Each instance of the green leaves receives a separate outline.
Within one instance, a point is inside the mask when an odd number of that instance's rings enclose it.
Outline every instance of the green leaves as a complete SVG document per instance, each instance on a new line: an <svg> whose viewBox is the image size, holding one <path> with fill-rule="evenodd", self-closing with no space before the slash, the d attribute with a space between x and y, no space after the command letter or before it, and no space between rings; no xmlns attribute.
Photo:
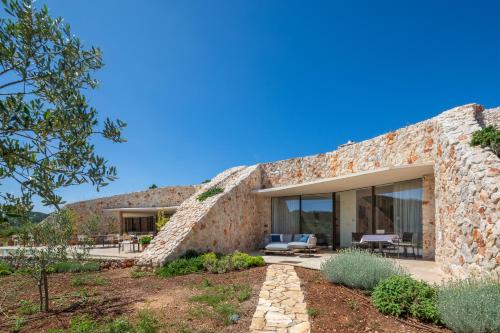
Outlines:
<svg viewBox="0 0 500 333"><path fill-rule="evenodd" d="M500 130L495 129L493 126L488 126L480 130L474 132L470 144L473 146L480 146L483 148L490 147L495 154L500 157Z"/></svg>
<svg viewBox="0 0 500 333"><path fill-rule="evenodd" d="M125 142L122 132L126 125L123 121L106 119L100 124L97 111L88 104L86 92L98 87L98 81L92 75L103 66L101 49L95 47L85 48L82 42L72 34L70 26L63 23L62 18L51 18L46 7L36 8L32 0L1 0L7 17L0 19L0 181L6 179L18 182L20 195L18 199L24 203L23 207L29 208L33 194L41 196L43 204L57 207L63 203L62 198L56 193L59 188L86 183L90 183L99 188L116 179L116 169L103 158L95 153L95 147L90 143L96 135L114 142ZM0 192L0 212L4 205L17 201L14 197L7 198L7 194Z"/></svg>

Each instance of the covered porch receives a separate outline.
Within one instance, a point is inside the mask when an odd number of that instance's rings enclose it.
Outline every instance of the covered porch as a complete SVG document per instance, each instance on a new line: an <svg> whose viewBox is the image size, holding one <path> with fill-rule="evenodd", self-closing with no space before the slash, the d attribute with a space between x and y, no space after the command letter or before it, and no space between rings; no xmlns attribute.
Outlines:
<svg viewBox="0 0 500 333"><path fill-rule="evenodd" d="M124 207L103 209L104 214L118 214L120 235L128 234L139 235L149 234L156 235L157 231L156 224L157 216L159 212L163 212L167 217L173 215L179 206L170 206L168 207Z"/></svg>
<svg viewBox="0 0 500 333"><path fill-rule="evenodd" d="M397 253L410 249L415 252L415 257L433 260L435 247L434 208L434 177L432 163L397 167L388 167L291 185L255 190L255 195L271 197L271 232L278 234L316 234L318 247L332 250L359 245L361 238L376 234L392 235L405 240L407 247L397 247Z"/></svg>

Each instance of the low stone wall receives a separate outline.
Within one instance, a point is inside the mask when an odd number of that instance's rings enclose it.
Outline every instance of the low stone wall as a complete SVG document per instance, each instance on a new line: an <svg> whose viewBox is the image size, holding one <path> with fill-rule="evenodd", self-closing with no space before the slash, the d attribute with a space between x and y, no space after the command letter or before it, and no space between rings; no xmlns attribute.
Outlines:
<svg viewBox="0 0 500 333"><path fill-rule="evenodd" d="M170 220L136 261L139 266L158 266L181 255L186 251L192 249L202 252L209 251L228 253L236 250L249 251L256 249L263 242L265 234L270 233L270 205L265 204L266 200L252 194L251 191L261 187L261 171L258 165L247 167L237 167L229 169L220 174L184 202ZM197 200L197 196L216 185L224 188L224 192L209 198L202 202Z"/></svg>
<svg viewBox="0 0 500 333"><path fill-rule="evenodd" d="M127 207L155 207L178 206L195 192L199 185L194 186L178 186L164 187L106 197L66 204L65 208L71 210L75 215L75 223L78 225L93 215L97 215L101 216L102 227L108 228L110 232L114 229L116 233L119 232L119 213L109 213L103 214L103 209Z"/></svg>

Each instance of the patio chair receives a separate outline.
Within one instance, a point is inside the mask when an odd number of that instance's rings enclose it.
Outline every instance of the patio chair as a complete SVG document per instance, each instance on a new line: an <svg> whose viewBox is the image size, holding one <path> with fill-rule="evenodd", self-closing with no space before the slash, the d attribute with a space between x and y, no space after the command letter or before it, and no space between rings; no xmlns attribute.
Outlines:
<svg viewBox="0 0 500 333"><path fill-rule="evenodd" d="M86 239L87 239L86 235L82 235L80 234L78 235L77 236L77 246L82 247L86 244Z"/></svg>
<svg viewBox="0 0 500 333"><path fill-rule="evenodd" d="M407 249L410 248L412 249L412 253L415 258L416 258L416 254L415 249L416 245L415 243L414 234L411 232L403 232L403 234L399 243L399 246L403 247L405 256L407 257L408 253Z"/></svg>
<svg viewBox="0 0 500 333"><path fill-rule="evenodd" d="M351 245L352 247L357 248L366 247L366 245L362 243L361 242L361 238L362 240L363 233L353 232L351 238Z"/></svg>
<svg viewBox="0 0 500 333"><path fill-rule="evenodd" d="M293 242L288 243L288 247L292 250L303 250L310 256L314 250L315 251L316 251L317 239L314 234L296 234L295 236L294 234Z"/></svg>
<svg viewBox="0 0 500 333"><path fill-rule="evenodd" d="M122 250L125 251L125 245L127 245L128 243L130 251L135 252L135 246L137 243L138 250L136 251L139 251L139 244L138 239L134 236L126 234L124 234L122 239L123 240L118 243L118 248L119 254Z"/></svg>

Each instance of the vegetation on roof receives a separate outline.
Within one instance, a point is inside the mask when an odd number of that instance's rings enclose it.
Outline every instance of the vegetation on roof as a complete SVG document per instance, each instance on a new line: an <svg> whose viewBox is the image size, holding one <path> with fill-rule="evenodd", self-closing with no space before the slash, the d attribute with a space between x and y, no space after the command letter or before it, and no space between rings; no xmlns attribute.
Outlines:
<svg viewBox="0 0 500 333"><path fill-rule="evenodd" d="M208 198L224 192L224 189L221 187L216 186L207 190L198 196L197 199L197 200L201 202L205 201Z"/></svg>
<svg viewBox="0 0 500 333"><path fill-rule="evenodd" d="M492 126L488 126L480 130L474 132L470 144L473 146L480 146L483 148L489 147L496 155L500 157L500 130L499 130Z"/></svg>

